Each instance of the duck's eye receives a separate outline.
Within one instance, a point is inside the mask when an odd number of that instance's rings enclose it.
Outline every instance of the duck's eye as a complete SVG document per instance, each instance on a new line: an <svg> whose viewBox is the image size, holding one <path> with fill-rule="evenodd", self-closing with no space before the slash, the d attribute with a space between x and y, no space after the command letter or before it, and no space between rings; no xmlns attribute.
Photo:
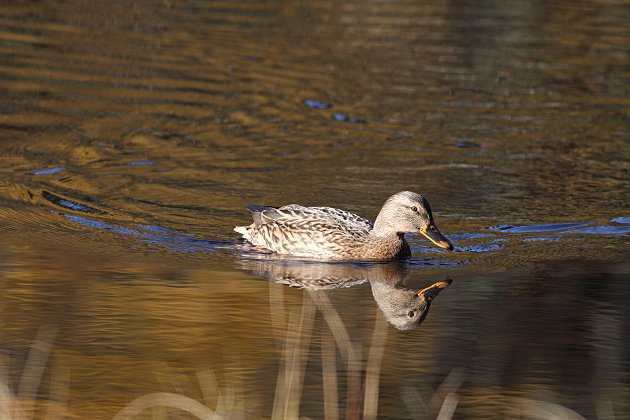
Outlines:
<svg viewBox="0 0 630 420"><path fill-rule="evenodd" d="M418 208L415 206L411 206L410 210L414 212L414 213L418 213Z"/></svg>
<svg viewBox="0 0 630 420"><path fill-rule="evenodd" d="M415 314L416 313L412 310L410 310L407 315L408 315L409 318L413 318Z"/></svg>

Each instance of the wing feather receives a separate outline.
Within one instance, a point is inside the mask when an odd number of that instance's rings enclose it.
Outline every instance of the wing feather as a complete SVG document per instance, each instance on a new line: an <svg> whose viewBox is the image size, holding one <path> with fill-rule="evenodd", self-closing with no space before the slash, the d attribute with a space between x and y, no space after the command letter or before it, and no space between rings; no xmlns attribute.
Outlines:
<svg viewBox="0 0 630 420"><path fill-rule="evenodd" d="M253 215L257 237L270 249L276 252L308 256L319 255L324 257L328 255L333 256L343 248L357 245L365 240L372 228L372 223L355 214L345 211L328 207L306 207L293 204L277 208L258 206L252 206Z"/></svg>

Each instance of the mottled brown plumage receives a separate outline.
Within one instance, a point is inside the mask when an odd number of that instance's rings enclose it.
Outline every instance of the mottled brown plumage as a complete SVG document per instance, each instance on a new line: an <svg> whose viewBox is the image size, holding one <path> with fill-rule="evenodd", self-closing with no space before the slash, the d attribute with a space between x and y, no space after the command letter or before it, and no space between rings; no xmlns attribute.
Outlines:
<svg viewBox="0 0 630 420"><path fill-rule="evenodd" d="M248 207L252 212L254 224L234 228L248 241L254 245L281 254L329 260L384 260L408 258L412 254L403 234L417 232L422 234L440 247L452 250L452 245L439 231L435 225L428 201L417 193L405 191L391 196L384 204L374 224L358 215L343 210L327 207L306 207L294 204L278 208L253 205Z"/></svg>

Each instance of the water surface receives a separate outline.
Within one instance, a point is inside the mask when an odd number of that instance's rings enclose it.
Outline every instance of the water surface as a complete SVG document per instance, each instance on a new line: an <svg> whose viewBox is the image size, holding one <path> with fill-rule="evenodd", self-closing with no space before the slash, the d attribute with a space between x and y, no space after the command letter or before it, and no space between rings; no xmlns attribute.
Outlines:
<svg viewBox="0 0 630 420"><path fill-rule="evenodd" d="M306 417L434 418L442 406L456 418L506 418L571 410L586 418L630 417L630 266L629 225L630 7L622 2L343 2L182 2L86 3L72 1L0 4L0 289L0 359L8 372L7 385L26 403L37 395L39 413L52 406L61 417L111 418L135 398L158 391L187 396L227 417ZM425 321L415 330L397 330L375 302L371 281L378 267L327 268L272 258L245 247L231 228L249 221L246 203L325 205L343 208L373 220L386 197L400 190L421 191L430 201L439 227L455 243L455 253L439 251L420 238L410 237L414 258L388 275L410 291L450 277L454 282L436 298ZM29 350L51 345L37 393L20 392L20 374L29 371ZM334 287L319 287L321 278L337 278L340 270L348 276ZM166 414L156 408L145 416Z"/></svg>

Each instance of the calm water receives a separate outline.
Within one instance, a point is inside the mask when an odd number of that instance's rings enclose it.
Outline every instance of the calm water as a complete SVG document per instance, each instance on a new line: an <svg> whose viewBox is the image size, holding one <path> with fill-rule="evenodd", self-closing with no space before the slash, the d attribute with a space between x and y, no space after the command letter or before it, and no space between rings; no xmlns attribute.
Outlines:
<svg viewBox="0 0 630 420"><path fill-rule="evenodd" d="M435 418L439 410L456 418L559 418L569 409L586 418L630 419L630 5L624 2L295 1L69 2L2 2L0 10L0 361L10 393L0 393L23 410L74 418L110 418L135 399L157 391L191 399L231 418L337 418ZM455 253L440 252L418 237L410 237L415 256L405 264L329 264L296 262L251 251L231 229L248 221L247 203L326 205L343 208L373 219L387 196L403 189L427 195L440 228L456 245ZM396 329L382 299L449 278L453 283L436 298L424 323L412 330ZM149 408L141 418L180 416L175 409Z"/></svg>

